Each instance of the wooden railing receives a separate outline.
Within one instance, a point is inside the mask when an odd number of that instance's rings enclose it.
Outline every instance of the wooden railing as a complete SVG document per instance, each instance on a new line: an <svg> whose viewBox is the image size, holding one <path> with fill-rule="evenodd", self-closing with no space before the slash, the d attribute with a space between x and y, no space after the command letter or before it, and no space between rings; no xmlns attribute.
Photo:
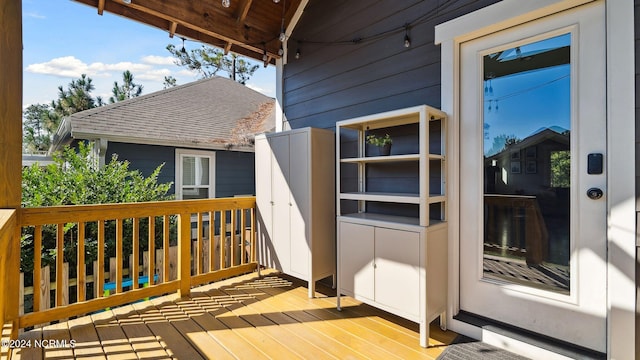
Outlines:
<svg viewBox="0 0 640 360"><path fill-rule="evenodd" d="M18 218L16 210L3 210L0 210L0 284L3 284L0 288L0 326L2 326L2 332L0 337L3 341L9 338L14 338L17 336L18 324L18 298L15 296L18 285L18 274L20 253L20 249L18 239ZM0 347L0 358L4 359L9 356L8 347Z"/></svg>
<svg viewBox="0 0 640 360"><path fill-rule="evenodd" d="M97 311L176 291L182 296L188 295L191 287L253 271L257 268L255 240L255 197L230 198L121 204L66 206L22 209L13 226L7 225L10 229L22 228L23 238L33 242L33 272L25 272L26 279L32 276L33 282L30 306L25 306L25 313L17 317L17 327L24 328ZM4 283L2 296L13 297L11 301L17 306L19 296L25 297L24 292L18 292L18 279L8 287ZM74 281L69 283L69 271L75 272ZM103 291L105 284L113 288L108 294ZM0 259L3 255L3 242L0 236ZM52 249L43 247L47 242L56 244ZM51 268L51 282L46 278L50 273L42 268ZM177 248L177 254L172 257L171 247ZM74 291L69 302L69 291L75 287ZM88 261L90 253L96 262ZM116 261L105 261L113 255ZM114 274L106 281L105 275ZM0 310L4 300L0 297ZM65 267L65 261L72 264Z"/></svg>

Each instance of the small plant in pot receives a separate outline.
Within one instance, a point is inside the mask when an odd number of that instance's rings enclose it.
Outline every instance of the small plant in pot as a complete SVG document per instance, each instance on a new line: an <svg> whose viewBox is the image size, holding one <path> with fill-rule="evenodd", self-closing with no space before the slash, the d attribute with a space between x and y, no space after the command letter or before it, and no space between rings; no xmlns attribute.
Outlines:
<svg viewBox="0 0 640 360"><path fill-rule="evenodd" d="M391 145L393 141L388 133L383 136L379 136L372 134L366 137L367 143L376 146L378 149L378 155L382 156L386 156L390 154Z"/></svg>

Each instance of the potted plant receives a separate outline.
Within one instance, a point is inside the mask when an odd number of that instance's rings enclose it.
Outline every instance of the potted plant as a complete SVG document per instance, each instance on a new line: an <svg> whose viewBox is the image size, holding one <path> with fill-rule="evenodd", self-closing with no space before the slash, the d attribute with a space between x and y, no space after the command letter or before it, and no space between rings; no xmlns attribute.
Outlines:
<svg viewBox="0 0 640 360"><path fill-rule="evenodd" d="M386 156L390 154L391 145L393 141L388 133L383 136L379 136L372 134L366 137L367 143L376 146L378 149L378 155L382 156Z"/></svg>

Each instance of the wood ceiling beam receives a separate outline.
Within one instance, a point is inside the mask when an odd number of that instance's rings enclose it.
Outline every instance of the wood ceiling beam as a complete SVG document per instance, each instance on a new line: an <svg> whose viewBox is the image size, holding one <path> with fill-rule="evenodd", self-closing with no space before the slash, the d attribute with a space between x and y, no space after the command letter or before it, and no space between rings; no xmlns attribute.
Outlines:
<svg viewBox="0 0 640 360"><path fill-rule="evenodd" d="M237 22L240 24L244 24L249 12L252 2L252 0L242 0L238 7L238 10L236 14Z"/></svg>
<svg viewBox="0 0 640 360"><path fill-rule="evenodd" d="M178 24L177 22L171 22L171 24L169 30L169 37L172 38L174 37Z"/></svg>
<svg viewBox="0 0 640 360"><path fill-rule="evenodd" d="M105 4L105 0L99 0L98 3L97 10L99 15L103 15L104 8Z"/></svg>
<svg viewBox="0 0 640 360"><path fill-rule="evenodd" d="M227 42L227 43L224 47L224 53L226 56L229 52L233 44L231 42Z"/></svg>
<svg viewBox="0 0 640 360"><path fill-rule="evenodd" d="M268 34L262 31L240 25L233 19L217 9L209 2L180 2L156 0L133 0L131 4L126 5L118 1L106 1L104 10L163 29L168 29L172 22L179 24L175 32L203 42L205 37L211 45L223 48L226 43L232 43L233 51L254 58L260 60L266 43L268 54L277 59L278 43L276 34ZM100 0L73 0L97 8ZM239 51L240 47L248 51Z"/></svg>

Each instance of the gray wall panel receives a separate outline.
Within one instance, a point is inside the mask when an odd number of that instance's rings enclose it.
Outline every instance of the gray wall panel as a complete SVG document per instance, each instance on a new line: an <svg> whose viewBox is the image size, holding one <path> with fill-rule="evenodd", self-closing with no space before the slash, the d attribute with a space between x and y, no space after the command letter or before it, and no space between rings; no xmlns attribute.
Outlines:
<svg viewBox="0 0 640 360"><path fill-rule="evenodd" d="M216 197L231 197L235 195L255 195L255 166L254 164L255 154L246 152L218 151L216 154Z"/></svg>
<svg viewBox="0 0 640 360"><path fill-rule="evenodd" d="M158 178L159 183L175 182L175 151L173 147L158 146L152 145L136 144L109 142L107 147L106 160L108 162L114 153L118 155L118 159L122 161L126 160L130 162L130 169L140 170L145 177L149 176L160 164L165 164L162 169ZM174 195L175 191L173 184L169 193Z"/></svg>

